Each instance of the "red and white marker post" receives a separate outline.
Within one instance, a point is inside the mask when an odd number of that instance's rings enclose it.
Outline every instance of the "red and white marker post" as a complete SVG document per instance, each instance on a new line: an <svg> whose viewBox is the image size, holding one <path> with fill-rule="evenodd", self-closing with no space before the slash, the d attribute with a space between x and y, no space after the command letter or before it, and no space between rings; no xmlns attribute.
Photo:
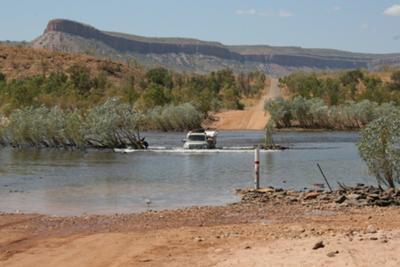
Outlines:
<svg viewBox="0 0 400 267"><path fill-rule="evenodd" d="M260 181L259 177L260 165L260 160L259 162L260 154L259 147L257 144L257 147L255 149L255 153L254 170L254 189L256 190L260 189Z"/></svg>

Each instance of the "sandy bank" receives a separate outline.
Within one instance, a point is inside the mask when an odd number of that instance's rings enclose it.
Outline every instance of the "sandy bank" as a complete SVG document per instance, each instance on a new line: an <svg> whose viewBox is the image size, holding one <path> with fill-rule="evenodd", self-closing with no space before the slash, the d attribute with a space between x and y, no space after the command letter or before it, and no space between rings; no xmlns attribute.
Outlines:
<svg viewBox="0 0 400 267"><path fill-rule="evenodd" d="M185 209L147 213L104 216L55 217L42 215L0 214L0 266L400 266L400 209L396 207L344 207L334 206L318 207L299 203L278 205L274 203L243 203L219 207L196 207ZM323 241L324 247L316 250L312 247L319 241Z"/></svg>

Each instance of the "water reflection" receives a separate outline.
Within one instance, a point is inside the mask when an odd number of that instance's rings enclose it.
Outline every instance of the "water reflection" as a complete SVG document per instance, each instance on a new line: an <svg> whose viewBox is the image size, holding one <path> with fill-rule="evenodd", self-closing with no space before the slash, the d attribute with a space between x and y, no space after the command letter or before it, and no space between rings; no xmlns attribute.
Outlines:
<svg viewBox="0 0 400 267"><path fill-rule="evenodd" d="M36 212L54 214L106 213L142 211L146 209L145 199L151 199L153 208L171 208L194 205L220 204L237 200L233 192L235 188L251 187L253 183L253 153L223 153L201 154L167 153L145 153L119 154L108 151L100 151L30 150L0 149L0 211L15 211ZM321 177L315 162L320 163L326 174L334 185L336 180L348 184L374 182L368 174L365 165L360 159L354 144L358 137L356 133L280 133L275 136L275 141L289 145L293 148L282 152L261 154L261 184L298 189L317 183L321 183ZM263 132L222 132L219 136L219 144L223 146L250 146L263 140ZM174 147L181 146L182 133L146 133L146 139L154 146L163 146Z"/></svg>

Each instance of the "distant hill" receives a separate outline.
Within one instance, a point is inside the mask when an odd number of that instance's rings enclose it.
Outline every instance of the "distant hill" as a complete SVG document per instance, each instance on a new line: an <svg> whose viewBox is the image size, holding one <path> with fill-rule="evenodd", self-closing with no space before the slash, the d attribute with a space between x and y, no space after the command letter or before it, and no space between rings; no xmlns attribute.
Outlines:
<svg viewBox="0 0 400 267"><path fill-rule="evenodd" d="M121 33L101 31L91 26L77 22L61 19L56 19L49 22L43 34L30 44L35 48L43 48L57 51L83 53L127 62L133 59L148 67L161 66L181 71L204 73L225 68L230 68L237 72L246 72L256 70L275 75L283 75L296 70L331 70L361 68L373 69L385 64L394 65L400 65L400 54L385 54L387 55L354 53L336 50L324 49L305 49L298 47L246 46L229 46L216 42L208 42L194 39L182 38L151 38Z"/></svg>

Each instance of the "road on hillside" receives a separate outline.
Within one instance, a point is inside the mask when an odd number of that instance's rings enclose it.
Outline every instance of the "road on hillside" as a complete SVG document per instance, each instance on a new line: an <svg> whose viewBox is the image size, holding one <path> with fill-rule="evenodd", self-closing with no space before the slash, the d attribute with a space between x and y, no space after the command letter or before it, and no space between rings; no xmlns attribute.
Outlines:
<svg viewBox="0 0 400 267"><path fill-rule="evenodd" d="M205 127L215 128L219 130L260 130L264 129L267 122L270 116L264 112L264 104L267 99L273 99L278 97L282 94L278 85L278 79L272 79L270 87L266 89L264 93L260 99L255 105L247 107L243 110L229 110L221 112L214 114L216 121L209 124L205 125Z"/></svg>

